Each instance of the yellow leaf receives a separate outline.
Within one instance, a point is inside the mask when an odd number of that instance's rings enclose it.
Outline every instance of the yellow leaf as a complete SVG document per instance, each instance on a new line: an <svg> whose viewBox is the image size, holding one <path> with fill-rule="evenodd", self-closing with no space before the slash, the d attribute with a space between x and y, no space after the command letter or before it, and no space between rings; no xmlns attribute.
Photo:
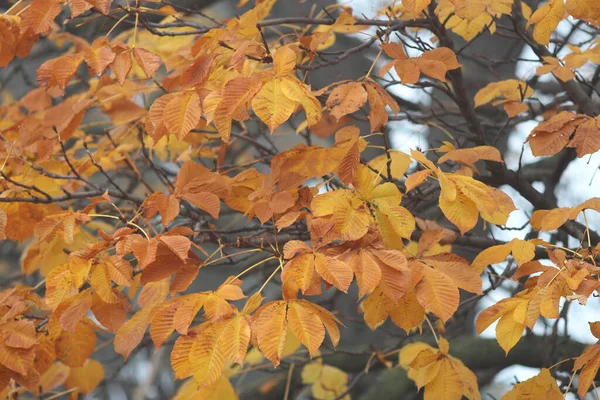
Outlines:
<svg viewBox="0 0 600 400"><path fill-rule="evenodd" d="M252 101L252 107L255 114L265 123L272 133L275 129L288 120L295 108L295 102L289 99L284 93L282 89L282 83L283 79L275 77L265 82Z"/></svg>
<svg viewBox="0 0 600 400"><path fill-rule="evenodd" d="M292 46L287 45L278 48L275 52L273 56L273 70L276 75L284 75L288 74L294 70L296 66L296 52L290 47Z"/></svg>
<svg viewBox="0 0 600 400"><path fill-rule="evenodd" d="M225 355L228 359L241 365L245 359L250 339L251 331L250 325L246 317L240 316L235 316L226 322L220 335L219 344L222 348Z"/></svg>
<svg viewBox="0 0 600 400"><path fill-rule="evenodd" d="M416 287L416 295L419 302L426 310L433 313L443 320L444 322L451 318L458 308L460 298L458 289L450 277L429 267L424 269L424 274L420 282Z"/></svg>
<svg viewBox="0 0 600 400"><path fill-rule="evenodd" d="M226 375L222 375L211 385L204 387L198 387L198 383L193 380L187 380L178 390L172 400L203 400L208 399L231 400L238 400L238 396Z"/></svg>
<svg viewBox="0 0 600 400"><path fill-rule="evenodd" d="M409 175L405 182L406 190L407 193L424 182L428 176L432 174L434 172L430 170L421 170Z"/></svg>
<svg viewBox="0 0 600 400"><path fill-rule="evenodd" d="M462 362L448 354L450 344L442 337L439 341L439 351L424 343L418 342L404 346L400 352L400 366L407 370L408 377L415 382L418 388L425 387L424 398L430 400L444 399L453 400L459 400L464 396L471 400L480 400L479 390L475 374L464 366Z"/></svg>
<svg viewBox="0 0 600 400"><path fill-rule="evenodd" d="M318 99L311 93L310 88L296 78L294 77L286 77L281 80L281 90L287 98L297 103L301 104L306 114L306 120L309 125L315 125L322 117L321 105Z"/></svg>
<svg viewBox="0 0 600 400"><path fill-rule="evenodd" d="M73 388L77 388L76 392L87 394L93 391L104 378L105 374L104 368L100 362L90 359L85 362L83 366L76 368L71 368L69 375L65 383L65 387L69 389Z"/></svg>
<svg viewBox="0 0 600 400"><path fill-rule="evenodd" d="M334 219L336 228L346 240L355 240L364 236L367 232L370 221L370 214L364 205L355 198L341 197L334 206Z"/></svg>
<svg viewBox="0 0 600 400"><path fill-rule="evenodd" d="M458 227L462 234L472 229L476 225L478 218L477 206L475 204L472 200L461 192L457 192L457 198L453 201L448 201L440 195L439 202L440 208L448 220Z"/></svg>
<svg viewBox="0 0 600 400"><path fill-rule="evenodd" d="M225 362L225 355L222 349L218 344L220 330L220 326L214 324L200 331L194 340L188 355L191 362L191 371L198 385L202 387L211 385L221 376ZM176 351L174 346L173 352Z"/></svg>
<svg viewBox="0 0 600 400"><path fill-rule="evenodd" d="M533 14L527 23L527 27L535 23L533 38L540 43L547 46L549 43L551 35L565 15L565 6L563 0L550 0L548 3L538 8Z"/></svg>
<svg viewBox="0 0 600 400"><path fill-rule="evenodd" d="M399 151L390 150L389 154L383 154L376 157L371 160L368 165L378 172L378 175L387 176L388 172L388 164L392 178L400 180L411 165L412 160L408 155Z"/></svg>
<svg viewBox="0 0 600 400"><path fill-rule="evenodd" d="M539 399L559 400L563 399L563 394L557 384L555 379L551 375L549 369L543 368L539 374L527 380L517 384L507 393L500 400Z"/></svg>
<svg viewBox="0 0 600 400"><path fill-rule="evenodd" d="M516 238L511 240L510 244L513 257L517 263L518 266L530 261L535 257L535 244L530 241L521 240Z"/></svg>
<svg viewBox="0 0 600 400"><path fill-rule="evenodd" d="M324 327L318 316L309 309L304 307L301 303L291 302L288 307L287 316L289 327L292 332L300 342L308 348L311 357L315 355L324 339L325 333Z"/></svg>
<svg viewBox="0 0 600 400"><path fill-rule="evenodd" d="M287 327L286 312L287 314L287 303L284 301L275 301L266 304L259 308L256 312L252 330L256 331L258 347L266 358L270 360L277 367L283 354Z"/></svg>
<svg viewBox="0 0 600 400"><path fill-rule="evenodd" d="M106 303L117 303L119 299L115 292L115 289L113 289L111 280L108 274L106 264L101 262L96 265L92 271L90 275L90 286L94 287L94 292Z"/></svg>
<svg viewBox="0 0 600 400"><path fill-rule="evenodd" d="M315 266L315 259L312 253L298 255L287 262L284 268L286 274L289 272L302 292L306 292L310 287L312 283Z"/></svg>
<svg viewBox="0 0 600 400"><path fill-rule="evenodd" d="M320 254L315 254L315 268L318 274L328 283L334 286L340 290L346 293L353 279L353 272L351 267L345 262L341 260L333 258L326 258Z"/></svg>
<svg viewBox="0 0 600 400"><path fill-rule="evenodd" d="M483 271L488 265L500 263L506 260L511 251L512 245L508 243L507 244L492 246L482 251L477 255L472 264L476 271L482 273Z"/></svg>
<svg viewBox="0 0 600 400"><path fill-rule="evenodd" d="M519 341L525 329L525 325L516 321L513 315L507 313L501 317L496 328L496 335L498 342L507 354Z"/></svg>
<svg viewBox="0 0 600 400"><path fill-rule="evenodd" d="M337 398L347 391L348 387L348 375L343 371L333 366L322 364L320 360L308 364L304 367L301 374L303 384L312 384L312 398L322 400ZM344 400L349 400L349 395L343 397Z"/></svg>
<svg viewBox="0 0 600 400"><path fill-rule="evenodd" d="M501 154L498 149L492 146L478 146L473 148L458 149L452 150L443 155L438 161L438 165L447 161L453 161L468 165L472 165L481 160L486 160L498 162L502 162Z"/></svg>
<svg viewBox="0 0 600 400"><path fill-rule="evenodd" d="M461 257L451 253L444 253L433 256L423 257L419 260L448 276L452 279L457 287L470 292L478 294L482 294L482 281L480 276L480 272L476 271L466 260Z"/></svg>
<svg viewBox="0 0 600 400"><path fill-rule="evenodd" d="M427 7L431 2L431 0L402 0L402 3L407 11L411 13L418 14L425 10Z"/></svg>
<svg viewBox="0 0 600 400"><path fill-rule="evenodd" d="M440 367L438 372L434 379L432 379L430 383L425 386L424 400L460 400L463 395L463 390L458 372L454 369L450 360L445 358L440 361Z"/></svg>
<svg viewBox="0 0 600 400"><path fill-rule="evenodd" d="M353 270L356 277L356 282L359 289L359 298L363 297L363 296L378 285L381 279L382 273L377 263L369 252L364 250L360 250L351 258L349 263Z"/></svg>

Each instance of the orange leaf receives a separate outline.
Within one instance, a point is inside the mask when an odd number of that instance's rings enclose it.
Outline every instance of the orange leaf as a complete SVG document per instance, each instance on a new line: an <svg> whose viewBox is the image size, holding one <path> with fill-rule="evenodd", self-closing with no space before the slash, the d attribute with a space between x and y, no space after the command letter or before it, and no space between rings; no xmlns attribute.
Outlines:
<svg viewBox="0 0 600 400"><path fill-rule="evenodd" d="M95 360L90 359L85 362L83 366L76 368L71 368L67 379L64 386L69 389L72 388L77 388L76 392L80 392L86 394L88 394L93 391L104 378L105 374L104 368L102 364Z"/></svg>
<svg viewBox="0 0 600 400"><path fill-rule="evenodd" d="M178 139L182 139L197 125L200 120L201 114L201 109L199 100L196 92L192 91L188 92L184 92L177 95L164 106L163 115L165 125L170 132L176 135Z"/></svg>
<svg viewBox="0 0 600 400"><path fill-rule="evenodd" d="M152 78L154 74L162 64L162 60L161 57L145 49L141 48L133 48L133 54L138 64L143 70L147 77L148 78Z"/></svg>
<svg viewBox="0 0 600 400"><path fill-rule="evenodd" d="M458 308L460 298L458 289L450 277L429 267L424 269L424 274L420 282L416 287L416 293L419 303L428 311L432 312L444 321L444 322L451 318Z"/></svg>
<svg viewBox="0 0 600 400"><path fill-rule="evenodd" d="M31 29L33 33L37 34L46 33L51 30L54 20L62 10L63 4L55 0L34 0L28 8L22 13L22 25L21 29L24 31Z"/></svg>
<svg viewBox="0 0 600 400"><path fill-rule="evenodd" d="M71 367L81 367L89 357L93 354L96 344L96 333L89 320L83 320L78 323L74 333L63 331L60 335L56 342L56 352L59 359L62 363Z"/></svg>
<svg viewBox="0 0 600 400"><path fill-rule="evenodd" d="M338 120L345 115L350 114L358 110L366 103L368 95L361 83L357 82L352 82L350 83L337 86L331 93L326 103L327 107L331 110L330 114Z"/></svg>
<svg viewBox="0 0 600 400"><path fill-rule="evenodd" d="M288 306L287 319L290 329L297 339L308 348L311 357L315 355L324 340L325 332L324 326L317 315L309 308L304 307L302 303L294 302L290 302Z"/></svg>
<svg viewBox="0 0 600 400"><path fill-rule="evenodd" d="M152 317L153 307L146 307L135 313L126 323L125 323L117 330L114 341L114 347L115 351L123 356L125 360L127 359L133 349L141 342Z"/></svg>
<svg viewBox="0 0 600 400"><path fill-rule="evenodd" d="M79 66L83 60L83 55L80 53L72 55L67 55L52 59L47 61L40 66L37 71L37 82L42 86L50 88L57 85L62 89L64 89L75 74Z"/></svg>
<svg viewBox="0 0 600 400"><path fill-rule="evenodd" d="M15 348L19 348L28 349L37 343L35 327L32 321L22 320L12 321L2 325L0 331L5 345Z"/></svg>
<svg viewBox="0 0 600 400"><path fill-rule="evenodd" d="M333 258L326 258L320 254L316 254L315 259L315 268L318 274L328 283L334 286L340 290L346 293L353 279L353 270L346 262Z"/></svg>
<svg viewBox="0 0 600 400"><path fill-rule="evenodd" d="M283 352L285 342L287 322L286 318L287 310L287 303L284 301L275 301L266 304L259 308L256 312L252 330L256 331L257 343L259 348L265 357L271 361L275 367L279 365Z"/></svg>
<svg viewBox="0 0 600 400"><path fill-rule="evenodd" d="M202 56L195 60L181 75L180 79L180 83L183 89L186 89L198 85L202 85L209 76L212 65L216 55L211 54Z"/></svg>

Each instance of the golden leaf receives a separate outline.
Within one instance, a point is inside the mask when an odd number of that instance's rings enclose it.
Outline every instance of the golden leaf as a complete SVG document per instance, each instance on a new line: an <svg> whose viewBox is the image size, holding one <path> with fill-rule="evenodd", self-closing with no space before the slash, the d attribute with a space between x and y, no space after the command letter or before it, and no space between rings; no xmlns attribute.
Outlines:
<svg viewBox="0 0 600 400"><path fill-rule="evenodd" d="M295 102L289 99L285 94L282 88L283 78L274 77L265 82L252 101L252 108L255 114L265 123L272 133L275 129L288 120L295 108Z"/></svg>
<svg viewBox="0 0 600 400"><path fill-rule="evenodd" d="M540 43L547 46L549 43L551 35L565 15L565 5L563 0L550 0L549 3L543 5L534 12L527 23L527 27L535 23L533 34L533 38Z"/></svg>
<svg viewBox="0 0 600 400"><path fill-rule="evenodd" d="M538 398L542 398L552 400L558 400L563 399L563 394L557 384L555 379L551 375L549 369L543 368L538 375L517 384L507 393L500 400L516 400L524 398L529 398L533 399Z"/></svg>

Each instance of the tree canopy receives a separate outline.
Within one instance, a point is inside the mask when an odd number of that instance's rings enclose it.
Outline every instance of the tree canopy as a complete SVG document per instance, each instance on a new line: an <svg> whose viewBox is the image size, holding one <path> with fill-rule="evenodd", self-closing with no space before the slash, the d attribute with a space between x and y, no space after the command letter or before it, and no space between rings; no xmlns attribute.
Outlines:
<svg viewBox="0 0 600 400"><path fill-rule="evenodd" d="M132 366L134 386L124 389L130 398L223 399L275 398L336 400L389 398L482 399L496 374L509 365L537 367L539 374L505 389L501 399L556 399L594 396L600 362L600 344L587 345L569 338L569 315L600 295L600 193L595 175L600 147L600 2L593 0L399 0L387 2L370 17L338 3L241 0L230 18L220 16L214 8L168 0L17 0L0 15L0 62L3 93L0 109L0 301L0 398L72 398L105 391ZM566 170L577 162L580 178L592 176L581 202L560 192ZM576 321L576 327L600 339L600 320ZM140 359L151 372L140 376ZM163 372L171 386L157 381Z"/></svg>

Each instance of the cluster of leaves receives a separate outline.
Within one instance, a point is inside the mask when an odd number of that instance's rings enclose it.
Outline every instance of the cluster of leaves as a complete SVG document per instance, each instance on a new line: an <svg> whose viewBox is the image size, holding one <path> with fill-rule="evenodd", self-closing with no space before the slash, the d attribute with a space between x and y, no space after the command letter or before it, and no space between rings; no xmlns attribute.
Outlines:
<svg viewBox="0 0 600 400"><path fill-rule="evenodd" d="M206 29L187 14L194 11L171 3L160 8L115 7L110 0L35 0L18 2L0 18L0 67L27 57L38 39L63 46L64 54L46 61L37 70L37 87L18 100L10 99L0 107L0 240L26 243L21 263L22 274L41 279L33 286L23 283L0 292L0 396L43 395L62 387L73 398L90 392L104 381L104 366L93 358L102 336L126 360L143 344L147 330L155 349L171 344L170 362L176 379L188 379L175 396L181 399L238 398L229 378L245 373L245 368L277 367L303 345L315 361L304 361L301 377L316 399L346 399L351 389L346 371L327 364L322 357L326 334L334 348L340 343L344 321L337 309L319 304L323 292L348 293L354 283L365 323L374 331L388 319L409 336L428 327L438 348L420 341L399 348L399 364L428 399L481 399L476 375L453 355L443 334L461 307L461 290L479 298L486 293L481 276L488 266L510 260L518 265L504 278L518 282L522 290L482 311L475 325L479 334L496 322L496 339L507 354L540 319L561 319L561 307L575 300L584 306L600 287L600 245L587 223L586 211L600 212L600 198L592 198L575 207L559 208L505 167L500 151L487 141L474 110L501 104L509 118L534 118L535 91L528 81L513 79L491 82L469 99L462 85L460 51L453 49L448 30L468 41L496 31L500 18L508 16L539 58L538 75L554 73L577 108L553 104L526 139L534 156L576 153L579 158L600 151L600 118L587 110L596 107L580 86L577 70L587 63L599 64L598 43L570 47L571 53L559 60L546 49L558 24L569 15L599 29L600 9L595 0L552 0L533 11L517 0L403 0L381 12L386 18L370 20L354 17L350 8L331 6L326 15L296 20L307 27L267 40L266 29L289 22L268 18L275 0L259 1L242 15ZM408 153L373 144L402 109L386 83L390 75L396 84L435 88L455 101L473 136L466 143L455 139L427 152L414 148ZM477 226L505 226L516 206L510 196L485 180L477 165L520 191L536 207L529 224L533 232L563 230L581 241L576 250L534 237L507 242L485 241L473 262L455 253L453 242L469 243ZM335 81L317 90L307 83L311 71L341 63L346 57L379 42L380 51L368 73L360 79ZM210 290L198 292L194 285L209 266L242 254L268 255ZM109 34L89 41L61 30L55 21L68 6L71 19L117 18ZM504 399L556 398L563 393L547 368L536 377L515 386ZM585 397L600 367L600 345L593 345L577 358L572 371L579 371L578 394ZM341 34L368 33L368 41L329 60L323 56ZM288 122L307 142L279 151L269 134L283 132ZM441 212L440 224L418 214L416 205L427 196ZM393 38L392 32L411 37L406 29L429 32L411 48ZM236 231L227 229L243 215L256 226ZM330 146L313 144L310 137L332 138ZM368 133L348 122L368 119ZM371 73L380 57L389 58L374 77ZM165 19L158 23L148 20L150 10ZM387 367L389 354L372 353ZM102 134L92 133L93 124L107 125ZM259 278L258 286L247 285L241 278ZM258 138L249 127L268 128ZM124 20L132 27L112 34ZM591 324L592 332L598 336L598 323Z"/></svg>

